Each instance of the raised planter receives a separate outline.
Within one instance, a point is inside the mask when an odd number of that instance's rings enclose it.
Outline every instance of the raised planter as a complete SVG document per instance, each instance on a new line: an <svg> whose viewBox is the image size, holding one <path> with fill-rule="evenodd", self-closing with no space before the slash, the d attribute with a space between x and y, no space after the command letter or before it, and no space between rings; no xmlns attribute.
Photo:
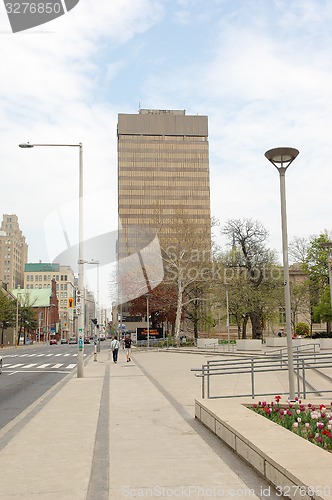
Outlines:
<svg viewBox="0 0 332 500"><path fill-rule="evenodd" d="M199 420L232 449L245 460L272 484L276 487L277 495L282 498L284 496L295 500L299 499L331 500L332 490L332 454L260 415L256 414L238 401L212 400L195 400L195 417ZM270 497L267 491L265 496Z"/></svg>
<svg viewBox="0 0 332 500"><path fill-rule="evenodd" d="M214 344L218 345L218 339L208 338L200 338L202 339L197 339L197 347L200 348L209 347L209 346L213 347Z"/></svg>
<svg viewBox="0 0 332 500"><path fill-rule="evenodd" d="M259 339L238 339L240 340L236 340L236 350L255 351L261 351L262 349L262 341Z"/></svg>
<svg viewBox="0 0 332 500"><path fill-rule="evenodd" d="M332 349L332 338L322 338L317 340L319 340L320 349Z"/></svg>
<svg viewBox="0 0 332 500"><path fill-rule="evenodd" d="M285 337L266 337L266 346L269 347L286 347L287 345L287 338Z"/></svg>

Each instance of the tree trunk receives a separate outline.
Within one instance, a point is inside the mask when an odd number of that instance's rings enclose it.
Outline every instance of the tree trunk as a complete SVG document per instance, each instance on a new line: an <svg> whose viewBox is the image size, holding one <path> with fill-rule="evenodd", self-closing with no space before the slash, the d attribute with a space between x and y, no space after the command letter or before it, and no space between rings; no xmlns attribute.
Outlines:
<svg viewBox="0 0 332 500"><path fill-rule="evenodd" d="M175 325L175 341L178 342L180 341L180 330L182 313L183 293L183 288L182 281L180 273L179 272L178 283L178 290L177 307Z"/></svg>
<svg viewBox="0 0 332 500"><path fill-rule="evenodd" d="M250 313L250 318L252 326L252 338L255 339L261 339L262 337L263 328L262 324L261 315L256 312L252 312L254 313Z"/></svg>
<svg viewBox="0 0 332 500"><path fill-rule="evenodd" d="M194 338L197 339L198 337L198 320L195 320L194 323Z"/></svg>
<svg viewBox="0 0 332 500"><path fill-rule="evenodd" d="M246 313L246 315L244 317L242 325L242 339L246 339L247 337L246 333L246 329L249 317Z"/></svg>

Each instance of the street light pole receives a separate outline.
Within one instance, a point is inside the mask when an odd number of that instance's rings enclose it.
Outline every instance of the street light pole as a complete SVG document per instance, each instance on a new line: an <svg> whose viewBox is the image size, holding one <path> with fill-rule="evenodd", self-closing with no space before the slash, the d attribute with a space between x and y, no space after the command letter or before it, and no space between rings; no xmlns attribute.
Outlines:
<svg viewBox="0 0 332 500"><path fill-rule="evenodd" d="M19 144L19 147L23 148L44 147L79 147L79 232L78 265L78 292L77 297L79 297L79 306L77 307L78 321L78 330L77 334L78 340L77 375L77 378L82 378L84 375L83 371L84 347L84 326L85 320L84 316L85 312L84 305L84 270L83 247L83 147L82 143L72 144L31 144L28 142Z"/></svg>
<svg viewBox="0 0 332 500"><path fill-rule="evenodd" d="M18 328L19 310L19 301L20 289L20 285L17 286L16 306L16 317L15 328L14 341L15 349L17 348L18 336Z"/></svg>
<svg viewBox="0 0 332 500"><path fill-rule="evenodd" d="M287 225L286 205L285 184L285 178L286 170L298 155L299 151L294 148L282 147L269 150L265 153L265 157L276 167L279 173L280 181L281 214L282 230L283 260L284 280L285 302L286 327L287 343L288 368L289 386L289 399L294 402L295 398L294 366L291 324L291 309L290 294L289 273L288 250Z"/></svg>
<svg viewBox="0 0 332 500"><path fill-rule="evenodd" d="M229 301L228 288L228 284L225 285L226 293L226 322L227 332L228 346L228 350L230 350L230 335L229 316Z"/></svg>
<svg viewBox="0 0 332 500"><path fill-rule="evenodd" d="M149 316L149 297L147 294L146 298L147 302L147 348L149 348L150 342L150 333Z"/></svg>

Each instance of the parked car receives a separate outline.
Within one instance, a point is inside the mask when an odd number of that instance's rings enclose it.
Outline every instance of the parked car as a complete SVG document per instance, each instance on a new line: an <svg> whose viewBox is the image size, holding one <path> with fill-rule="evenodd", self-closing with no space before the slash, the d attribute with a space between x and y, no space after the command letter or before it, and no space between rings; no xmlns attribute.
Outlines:
<svg viewBox="0 0 332 500"><path fill-rule="evenodd" d="M68 339L66 338L61 338L61 339L60 343L63 344L68 344Z"/></svg>
<svg viewBox="0 0 332 500"><path fill-rule="evenodd" d="M69 342L67 343L72 344L77 344L78 342L76 337L70 337Z"/></svg>
<svg viewBox="0 0 332 500"><path fill-rule="evenodd" d="M51 338L50 341L50 345L57 345L57 341L56 338Z"/></svg>
<svg viewBox="0 0 332 500"><path fill-rule="evenodd" d="M101 341L105 341L106 339L106 337L104 333L100 333L99 336L99 340Z"/></svg>
<svg viewBox="0 0 332 500"><path fill-rule="evenodd" d="M0 375L2 373L2 369L3 361L1 355L0 357Z"/></svg>
<svg viewBox="0 0 332 500"><path fill-rule="evenodd" d="M89 337L85 337L84 340L84 344L90 344L90 338Z"/></svg>

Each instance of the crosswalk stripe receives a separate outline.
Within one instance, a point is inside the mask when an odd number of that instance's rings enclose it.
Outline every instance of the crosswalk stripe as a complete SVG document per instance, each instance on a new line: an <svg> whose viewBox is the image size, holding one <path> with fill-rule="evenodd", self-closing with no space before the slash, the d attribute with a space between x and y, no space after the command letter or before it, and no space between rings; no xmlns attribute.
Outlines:
<svg viewBox="0 0 332 500"><path fill-rule="evenodd" d="M55 354L55 358L56 357L62 356L62 353L57 353L59 354Z"/></svg>
<svg viewBox="0 0 332 500"><path fill-rule="evenodd" d="M24 369L29 368L30 368L37 365L36 363L31 363L33 364L23 365L23 367Z"/></svg>
<svg viewBox="0 0 332 500"><path fill-rule="evenodd" d="M38 369L45 368L49 366L50 366L51 363L46 363L48 364L43 364L39 366L38 365Z"/></svg>
<svg viewBox="0 0 332 500"><path fill-rule="evenodd" d="M15 364L11 366L11 369L14 368L20 367L24 365L21 363L19 364Z"/></svg>
<svg viewBox="0 0 332 500"><path fill-rule="evenodd" d="M57 363L59 364L54 364L56 365L52 366L53 369L57 369L61 367L62 365L63 367L63 363Z"/></svg>
<svg viewBox="0 0 332 500"><path fill-rule="evenodd" d="M78 365L74 364L70 364L65 368L70 369L72 369Z"/></svg>

